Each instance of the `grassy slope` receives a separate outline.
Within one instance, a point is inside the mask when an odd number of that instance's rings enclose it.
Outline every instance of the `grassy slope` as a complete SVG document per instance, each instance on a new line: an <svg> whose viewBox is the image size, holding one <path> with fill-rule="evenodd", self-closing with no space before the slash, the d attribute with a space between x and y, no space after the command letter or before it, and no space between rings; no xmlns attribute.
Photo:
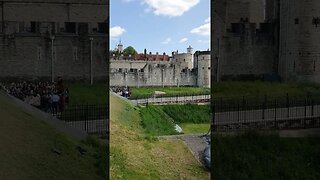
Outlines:
<svg viewBox="0 0 320 180"><path fill-rule="evenodd" d="M94 84L92 87L90 84L78 83L66 83L64 87L69 88L70 96L70 104L106 104L108 100L106 95L108 91L107 88L107 84Z"/></svg>
<svg viewBox="0 0 320 180"><path fill-rule="evenodd" d="M195 159L184 144L180 141L158 141L144 134L144 131L141 126L141 122L139 114L139 109L136 109L118 98L111 96L110 101L111 116L110 119L110 175L111 179L193 179L209 179L208 174Z"/></svg>
<svg viewBox="0 0 320 180"><path fill-rule="evenodd" d="M213 178L216 179L320 179L320 138L280 138L276 136L261 136L249 133L245 135L234 137L227 137L215 136L213 139Z"/></svg>
<svg viewBox="0 0 320 180"><path fill-rule="evenodd" d="M188 104L186 105L170 105L158 106L150 105L146 107L141 109L140 114L141 112L142 125L146 130L148 134L159 136L160 135L171 135L178 134L174 129L174 124L171 122L177 123L182 129L184 134L190 134L207 133L210 127L210 111L209 106L195 105Z"/></svg>
<svg viewBox="0 0 320 180"><path fill-rule="evenodd" d="M209 93L211 89L207 88L188 87L164 87L166 88L158 87L146 87L136 88L132 87L131 90L132 93L131 98L142 97L149 97L154 94L155 91L160 91L164 92L168 94L176 95L180 94L184 95L188 94L205 93Z"/></svg>
<svg viewBox="0 0 320 180"><path fill-rule="evenodd" d="M164 112L160 106L154 106L150 105L140 110L142 126L146 131L146 133L147 133L153 136L170 135L178 134L179 133L174 130L174 120Z"/></svg>
<svg viewBox="0 0 320 180"><path fill-rule="evenodd" d="M1 179L105 179L106 175L106 169L105 158L106 158L103 153L106 151L106 147L94 147L86 143L73 140L67 137L41 120L38 119L29 114L18 109L0 95L0 153L1 157L0 164L0 175ZM80 146L88 151L86 155L82 156L77 149L77 146ZM58 155L52 151L53 147L61 151L61 155Z"/></svg>

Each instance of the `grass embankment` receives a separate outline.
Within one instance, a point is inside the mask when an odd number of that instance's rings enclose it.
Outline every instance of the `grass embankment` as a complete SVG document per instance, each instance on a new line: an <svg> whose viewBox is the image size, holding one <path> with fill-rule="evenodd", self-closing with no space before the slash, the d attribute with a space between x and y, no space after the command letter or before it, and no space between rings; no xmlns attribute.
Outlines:
<svg viewBox="0 0 320 180"><path fill-rule="evenodd" d="M92 85L83 83L67 83L66 82L65 87L69 89L70 101L70 105L81 104L105 104L109 101L108 98L107 94L109 90L107 88L107 84L96 84Z"/></svg>
<svg viewBox="0 0 320 180"><path fill-rule="evenodd" d="M150 97L157 91L165 92L167 94L160 95L166 97L170 97L180 95L184 95L203 94L209 94L210 92L210 88L206 88L190 87L163 87L165 88L159 87L143 87L139 88L133 87L131 89L131 95L130 99L145 98Z"/></svg>
<svg viewBox="0 0 320 180"><path fill-rule="evenodd" d="M92 137L84 141L78 141L68 137L36 117L21 110L16 107L2 94L0 94L0 153L1 157L0 164L0 175L1 179L84 179L106 179L107 175L106 153L107 147L99 144L97 139ZM87 151L82 155L80 154L79 147ZM60 154L56 153L55 151L59 152Z"/></svg>
<svg viewBox="0 0 320 180"><path fill-rule="evenodd" d="M283 138L273 135L259 135L255 133L248 133L244 135L224 137L218 135L214 136L212 142L213 146L213 179L320 179L320 138Z"/></svg>
<svg viewBox="0 0 320 180"><path fill-rule="evenodd" d="M229 98L227 99L245 96L257 97L261 96L262 97L266 95L270 97L277 97L286 96L287 92L291 96L306 96L307 93L314 94L315 96L320 94L320 85L311 84L295 83L285 83L273 82L251 81L226 81L222 82L216 82L211 85L214 98Z"/></svg>
<svg viewBox="0 0 320 180"><path fill-rule="evenodd" d="M146 107L141 109L141 113L142 125L146 130L148 134L157 136L164 135L171 135L178 134L174 129L174 125L177 124L182 128L184 134L207 133L210 127L210 111L209 106L205 105L196 105L188 104L186 105L168 105L158 106L150 105Z"/></svg>
<svg viewBox="0 0 320 180"><path fill-rule="evenodd" d="M139 108L131 106L119 98L112 95L110 98L110 165L110 178L113 179L209 179L209 175L200 165L189 151L183 142L177 140L173 141L165 140L156 140L149 135L147 135L141 125L141 121L139 112Z"/></svg>

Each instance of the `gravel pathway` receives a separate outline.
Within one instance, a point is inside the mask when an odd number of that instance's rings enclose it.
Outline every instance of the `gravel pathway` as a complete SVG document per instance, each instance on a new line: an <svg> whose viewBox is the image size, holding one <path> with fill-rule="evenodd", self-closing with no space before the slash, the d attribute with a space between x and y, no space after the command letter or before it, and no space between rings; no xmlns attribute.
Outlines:
<svg viewBox="0 0 320 180"><path fill-rule="evenodd" d="M180 135L164 136L160 136L159 139L174 140L178 139L183 141L187 146L191 152L199 162L203 163L202 159L203 151L207 145L206 138L202 137L199 137L204 134L188 134L186 135Z"/></svg>

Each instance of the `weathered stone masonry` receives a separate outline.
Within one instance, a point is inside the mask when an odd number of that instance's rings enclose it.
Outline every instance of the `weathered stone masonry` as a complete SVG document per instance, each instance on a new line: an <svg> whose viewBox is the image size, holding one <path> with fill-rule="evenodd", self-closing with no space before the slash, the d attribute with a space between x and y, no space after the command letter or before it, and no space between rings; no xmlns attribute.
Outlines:
<svg viewBox="0 0 320 180"><path fill-rule="evenodd" d="M107 54L108 44L108 2L100 0L69 0L65 1L59 0L17 0L13 1L9 0L0 0L0 78L5 79L10 78L33 79L43 79L50 80L53 74L55 78L60 76L67 80L85 81L89 81L91 69L90 63L91 55L91 40L92 42L92 73L94 81L106 81L108 72ZM52 57L54 67L52 72Z"/></svg>

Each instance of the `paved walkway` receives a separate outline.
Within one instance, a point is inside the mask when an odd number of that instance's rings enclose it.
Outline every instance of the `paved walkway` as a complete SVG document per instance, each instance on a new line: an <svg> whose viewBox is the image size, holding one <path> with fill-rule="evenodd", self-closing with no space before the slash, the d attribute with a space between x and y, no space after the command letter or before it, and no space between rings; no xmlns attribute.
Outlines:
<svg viewBox="0 0 320 180"><path fill-rule="evenodd" d="M262 129L267 129L271 127L275 127L279 129L302 128L315 128L320 127L320 105L316 105L314 106L302 106L285 108L269 109L264 109L241 111L237 111L223 112L215 113L215 120L214 124L217 130L221 130L244 129L255 129L253 128Z"/></svg>
<svg viewBox="0 0 320 180"><path fill-rule="evenodd" d="M193 96L185 96L177 97L179 96L171 97L160 97L146 98L142 99L130 100L133 104L137 105L142 104L171 104L190 103L197 103L206 102L210 102L210 95L197 95Z"/></svg>

